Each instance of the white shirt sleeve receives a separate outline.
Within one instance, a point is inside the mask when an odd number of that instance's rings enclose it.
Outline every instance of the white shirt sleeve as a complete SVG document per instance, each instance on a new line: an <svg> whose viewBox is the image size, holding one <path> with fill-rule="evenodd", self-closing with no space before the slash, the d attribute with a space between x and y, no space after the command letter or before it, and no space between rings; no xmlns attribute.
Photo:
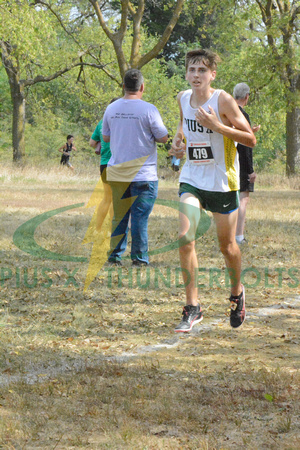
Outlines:
<svg viewBox="0 0 300 450"><path fill-rule="evenodd" d="M108 119L107 109L104 114L102 126L102 135L109 136L110 136L110 129Z"/></svg>
<svg viewBox="0 0 300 450"><path fill-rule="evenodd" d="M160 139L168 134L168 131L163 122L159 112L157 108L154 105L153 108L150 113L149 116L150 125L152 134L156 139Z"/></svg>

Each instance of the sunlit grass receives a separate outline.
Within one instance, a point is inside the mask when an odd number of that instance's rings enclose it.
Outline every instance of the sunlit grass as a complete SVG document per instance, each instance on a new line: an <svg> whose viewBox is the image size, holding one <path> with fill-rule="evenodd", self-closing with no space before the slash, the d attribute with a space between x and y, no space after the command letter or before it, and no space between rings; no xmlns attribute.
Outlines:
<svg viewBox="0 0 300 450"><path fill-rule="evenodd" d="M204 269L200 297L204 314L204 321L187 337L174 334L184 303L184 292L180 275L178 249L151 257L152 267L138 271L126 260L120 271L104 267L84 293L83 289L88 263L39 259L13 246L12 235L26 221L47 211L73 204L87 203L98 180L98 168L83 167L73 174L65 168L25 167L16 169L8 164L2 167L0 218L1 243L0 268L0 448L169 449L298 449L300 445L299 398L299 272L292 271L299 268L299 194L297 179L276 178L273 190L270 174L260 174L248 208L246 229L249 245L242 248L244 269L251 269L245 279L249 286L246 291L248 316L242 330L230 330L228 319L228 290L223 258L219 251L214 226L196 243L199 265ZM64 212L46 220L35 231L35 241L46 249L68 255L90 257L91 244L81 245L94 209L82 207ZM177 211L157 204L150 218L149 231L150 249L159 248L177 239ZM159 198L177 201L177 175L164 169L159 190Z"/></svg>

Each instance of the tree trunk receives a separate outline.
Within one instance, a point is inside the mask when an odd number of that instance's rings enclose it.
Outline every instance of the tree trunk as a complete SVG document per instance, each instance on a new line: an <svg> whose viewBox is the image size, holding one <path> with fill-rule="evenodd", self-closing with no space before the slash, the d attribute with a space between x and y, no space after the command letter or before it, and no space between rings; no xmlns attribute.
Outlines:
<svg viewBox="0 0 300 450"><path fill-rule="evenodd" d="M13 152L13 162L21 161L25 154L25 106L24 83L20 81L20 77L19 62L17 58L15 60L12 56L12 47L9 42L0 41L1 47L1 53L2 61L8 77L13 108L12 134Z"/></svg>
<svg viewBox="0 0 300 450"><path fill-rule="evenodd" d="M300 108L295 106L292 110L287 112L286 117L286 175L291 176L297 173L297 171L300 171Z"/></svg>
<svg viewBox="0 0 300 450"><path fill-rule="evenodd" d="M25 88L41 82L49 82L76 67L85 65L81 62L75 62L68 67L65 67L47 76L37 75L34 79L21 80L20 64L18 58L13 56L13 48L9 42L5 42L0 39L0 55L9 80L10 90L13 107L12 136L13 150L13 162L20 162L25 156ZM96 64L96 67L101 68L103 67Z"/></svg>
<svg viewBox="0 0 300 450"><path fill-rule="evenodd" d="M11 96L13 104L13 123L12 121L13 160L15 162L21 161L25 156L25 100L24 96L23 91L18 83L11 83Z"/></svg>

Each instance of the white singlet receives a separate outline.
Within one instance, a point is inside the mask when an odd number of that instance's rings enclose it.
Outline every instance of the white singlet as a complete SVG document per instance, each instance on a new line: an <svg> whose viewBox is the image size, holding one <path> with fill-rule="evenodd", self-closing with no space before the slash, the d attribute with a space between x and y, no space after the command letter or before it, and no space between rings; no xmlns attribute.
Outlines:
<svg viewBox="0 0 300 450"><path fill-rule="evenodd" d="M184 91L180 99L183 115L183 131L186 142L186 161L182 169L181 174L179 179L180 183L187 183L199 189L217 192L226 192L239 190L239 164L237 150L234 141L218 133L208 129L198 124L195 118L195 114L198 108L192 108L190 104L192 89ZM208 105L213 108L219 120L222 122L219 113L218 101L221 90L215 90L212 94L210 98L202 107L205 111L209 112Z"/></svg>

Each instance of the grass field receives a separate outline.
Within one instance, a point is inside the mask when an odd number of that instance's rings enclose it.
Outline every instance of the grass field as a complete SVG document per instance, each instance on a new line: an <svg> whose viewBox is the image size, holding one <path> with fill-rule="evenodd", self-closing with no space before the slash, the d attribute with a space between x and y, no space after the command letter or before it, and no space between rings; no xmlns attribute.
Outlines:
<svg viewBox="0 0 300 450"><path fill-rule="evenodd" d="M240 330L232 330L229 325L228 282L225 275L223 258L219 251L213 221L210 230L196 242L201 272L201 301L205 318L188 336L179 336L173 332L180 318L184 297L177 249L151 256L152 268L132 269L129 259L118 270L104 266L85 291L84 287L92 245L82 243L95 209L86 207L98 180L98 172L93 169L81 168L73 175L67 169L28 167L16 169L7 164L1 166L1 186L0 225L1 229L0 272L0 448L7 449L241 449L300 449L300 354L299 350L300 286L299 255L300 179L260 173L247 213L247 237L250 245L243 247L243 280L246 286L247 320ZM176 240L178 221L176 208L164 204L163 200L177 201L177 174L162 168L159 190L160 204L155 205L149 224L149 249L159 249ZM34 231L34 239L41 250L34 252L29 245L30 227L23 227L18 239L19 249L14 242L15 231L30 220ZM64 259L46 259L50 252L64 256Z"/></svg>

